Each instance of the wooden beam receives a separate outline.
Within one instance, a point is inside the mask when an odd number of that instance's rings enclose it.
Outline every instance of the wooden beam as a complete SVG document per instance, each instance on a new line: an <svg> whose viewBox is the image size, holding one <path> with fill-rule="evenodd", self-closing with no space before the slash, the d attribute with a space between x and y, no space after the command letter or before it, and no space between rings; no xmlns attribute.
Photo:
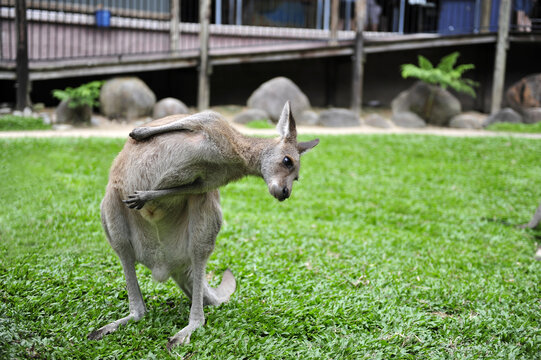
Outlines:
<svg viewBox="0 0 541 360"><path fill-rule="evenodd" d="M199 13L200 31L199 35L200 43L199 81L198 84L198 110L201 111L208 109L210 102L210 74L209 51L209 36L210 14L210 8L211 0L200 0L200 9Z"/></svg>
<svg viewBox="0 0 541 360"><path fill-rule="evenodd" d="M28 52L27 26L26 13L26 5L25 0L17 0L15 6L15 13L16 31L17 43L16 66L16 110L22 110L29 105L29 75Z"/></svg>
<svg viewBox="0 0 541 360"><path fill-rule="evenodd" d="M356 16L356 31L353 64L353 71L351 95L351 109L360 115L362 108L362 99L363 95L362 91L364 67L364 51L363 34L364 20L366 12L366 0L356 0L355 6Z"/></svg>
<svg viewBox="0 0 541 360"><path fill-rule="evenodd" d="M339 11L339 5L340 1L338 0L332 0L331 7L331 29L329 42L331 46L337 44L338 34Z"/></svg>
<svg viewBox="0 0 541 360"><path fill-rule="evenodd" d="M180 48L180 30L179 32L180 24L180 0L170 0L170 10L171 14L170 27L170 51L174 54L179 52Z"/></svg>
<svg viewBox="0 0 541 360"><path fill-rule="evenodd" d="M499 15L498 33L496 49L492 92L491 107L491 114L498 112L500 110L503 96L504 85L506 65L506 58L508 45L509 27L511 8L511 0L501 0L500 4Z"/></svg>

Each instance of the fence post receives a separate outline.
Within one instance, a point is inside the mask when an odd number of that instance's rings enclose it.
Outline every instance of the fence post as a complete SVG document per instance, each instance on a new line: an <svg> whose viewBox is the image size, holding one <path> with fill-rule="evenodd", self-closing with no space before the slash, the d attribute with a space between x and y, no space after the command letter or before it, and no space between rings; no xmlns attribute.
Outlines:
<svg viewBox="0 0 541 360"><path fill-rule="evenodd" d="M364 59L363 32L365 13L366 15L366 0L356 0L355 6L356 18L355 17L356 25L355 45L353 61L353 71L351 96L351 109L360 115L362 106L362 99L363 95L362 90L363 85Z"/></svg>
<svg viewBox="0 0 541 360"><path fill-rule="evenodd" d="M329 43L332 45L336 45L337 43L338 36L337 36L339 17L339 0L332 0L331 7L331 27L330 38Z"/></svg>
<svg viewBox="0 0 541 360"><path fill-rule="evenodd" d="M210 101L210 75L209 52L209 34L210 12L210 8L211 0L200 0L199 18L200 26L200 31L199 35L200 43L200 53L198 97L198 110L200 111L208 109Z"/></svg>
<svg viewBox="0 0 541 360"><path fill-rule="evenodd" d="M180 34L179 30L180 20L180 0L170 0L171 21L170 28L170 51L175 54L179 52L180 48Z"/></svg>
<svg viewBox="0 0 541 360"><path fill-rule="evenodd" d="M16 67L16 110L22 110L29 105L29 75L28 52L27 26L26 11L26 5L25 0L17 0L15 7L15 18L17 42Z"/></svg>
<svg viewBox="0 0 541 360"><path fill-rule="evenodd" d="M501 0L499 12L498 35L497 40L495 61L494 68L492 93L491 106L491 114L493 114L500 110L503 94L504 83L505 79L506 59L508 43L508 38L510 15L510 0Z"/></svg>

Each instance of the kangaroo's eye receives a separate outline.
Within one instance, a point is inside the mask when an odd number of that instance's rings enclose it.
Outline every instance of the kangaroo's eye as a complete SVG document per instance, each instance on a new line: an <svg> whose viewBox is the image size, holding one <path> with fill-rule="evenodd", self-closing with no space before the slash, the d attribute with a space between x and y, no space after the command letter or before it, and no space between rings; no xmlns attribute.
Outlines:
<svg viewBox="0 0 541 360"><path fill-rule="evenodd" d="M294 167L293 166L293 162L291 158L287 156L282 160L282 163L288 168Z"/></svg>

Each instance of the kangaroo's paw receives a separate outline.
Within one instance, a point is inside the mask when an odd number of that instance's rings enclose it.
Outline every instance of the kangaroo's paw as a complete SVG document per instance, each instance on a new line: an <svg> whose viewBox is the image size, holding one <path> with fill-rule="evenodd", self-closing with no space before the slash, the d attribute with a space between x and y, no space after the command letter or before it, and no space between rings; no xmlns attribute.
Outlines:
<svg viewBox="0 0 541 360"><path fill-rule="evenodd" d="M138 321L144 316L144 312L140 313L132 313L126 317L122 318L100 328L100 329L90 332L87 337L90 340L101 340L104 336L114 332L119 328L119 326L127 324L130 321Z"/></svg>
<svg viewBox="0 0 541 360"><path fill-rule="evenodd" d="M143 140L148 137L148 132L147 128L143 127L139 127L141 128L136 128L132 130L129 134L130 137L138 141Z"/></svg>
<svg viewBox="0 0 541 360"><path fill-rule="evenodd" d="M124 200L122 200L129 208L139 210L143 208L146 203L148 199L145 198L145 191L136 191L134 194L128 195L128 199Z"/></svg>
<svg viewBox="0 0 541 360"><path fill-rule="evenodd" d="M181 345L186 345L190 343L190 338L192 333L198 328L203 325L204 321L191 321L188 325L176 334L171 338L169 340L167 344L167 348L169 351L174 347Z"/></svg>

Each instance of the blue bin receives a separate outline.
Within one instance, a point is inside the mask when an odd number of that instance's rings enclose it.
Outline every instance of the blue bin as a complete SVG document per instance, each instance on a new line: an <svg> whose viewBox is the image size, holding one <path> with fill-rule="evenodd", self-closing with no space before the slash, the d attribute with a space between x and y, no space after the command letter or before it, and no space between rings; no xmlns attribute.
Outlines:
<svg viewBox="0 0 541 360"><path fill-rule="evenodd" d="M475 0L442 0L440 4L439 22L438 31L441 34L449 35L456 34L465 34L474 32L475 15Z"/></svg>
<svg viewBox="0 0 541 360"><path fill-rule="evenodd" d="M109 10L96 10L95 15L96 23L97 27L108 27L110 26L110 22L111 14Z"/></svg>

